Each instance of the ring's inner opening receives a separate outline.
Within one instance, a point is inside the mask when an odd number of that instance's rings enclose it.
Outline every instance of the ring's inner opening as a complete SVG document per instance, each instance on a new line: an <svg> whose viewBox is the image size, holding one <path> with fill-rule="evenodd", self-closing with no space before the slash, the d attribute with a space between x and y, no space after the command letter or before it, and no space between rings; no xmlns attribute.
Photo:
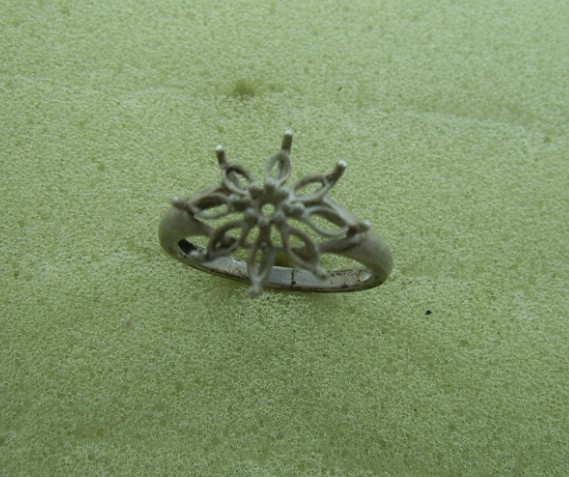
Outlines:
<svg viewBox="0 0 569 477"><path fill-rule="evenodd" d="M189 254L194 250L199 249L195 245L188 241L184 239L183 239L178 242L178 244L181 249L185 254Z"/></svg>
<svg viewBox="0 0 569 477"><path fill-rule="evenodd" d="M298 267L284 254L278 257L270 273L268 282L266 286L307 291L339 291L356 287L372 277L371 272L355 260L333 254L320 254L320 265L329 272L329 277L321 280L309 271ZM246 280L247 274L247 268L245 250L239 250L232 256L224 256L209 262L200 264L198 268L203 268L210 272L224 277L242 281ZM187 254L194 250L203 248L196 244L196 237L192 237L192 242L183 238L178 244L183 252Z"/></svg>

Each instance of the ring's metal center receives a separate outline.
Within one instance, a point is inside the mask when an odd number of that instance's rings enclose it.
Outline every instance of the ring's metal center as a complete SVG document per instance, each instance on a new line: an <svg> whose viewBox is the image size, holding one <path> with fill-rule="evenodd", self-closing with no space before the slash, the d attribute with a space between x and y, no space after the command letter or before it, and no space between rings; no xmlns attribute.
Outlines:
<svg viewBox="0 0 569 477"><path fill-rule="evenodd" d="M253 223L256 223L259 227L266 228L272 225L279 225L285 222L287 217L293 215L297 215L299 211L299 207L294 207L291 200L292 192L288 187L282 186L278 186L269 180L264 189L260 189L255 183L248 188L249 196L249 206L245 211L245 218Z"/></svg>

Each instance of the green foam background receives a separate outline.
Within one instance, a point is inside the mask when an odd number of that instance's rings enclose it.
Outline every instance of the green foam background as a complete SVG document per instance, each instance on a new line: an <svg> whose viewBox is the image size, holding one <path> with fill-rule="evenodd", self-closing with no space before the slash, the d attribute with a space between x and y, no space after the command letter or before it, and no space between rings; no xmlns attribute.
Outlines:
<svg viewBox="0 0 569 477"><path fill-rule="evenodd" d="M565 476L569 457L569 263L567 218L569 207L569 2L549 0L287 2L235 1L7 1L0 3L0 305L0 475L393 476ZM276 151L287 126L294 128L293 177L329 171L338 159L346 159L349 167L331 195L363 219L369 219L389 244L395 259L395 271L383 287L354 294L297 294L269 291L252 301L245 286L183 267L160 251L156 227L172 195L186 195L209 186L220 178L213 147L222 142L231 158L260 175L267 157Z"/></svg>

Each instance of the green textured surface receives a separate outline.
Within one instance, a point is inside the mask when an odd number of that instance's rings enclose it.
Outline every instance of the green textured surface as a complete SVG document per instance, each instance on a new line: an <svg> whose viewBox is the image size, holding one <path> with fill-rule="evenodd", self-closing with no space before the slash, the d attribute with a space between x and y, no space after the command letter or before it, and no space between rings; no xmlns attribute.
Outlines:
<svg viewBox="0 0 569 477"><path fill-rule="evenodd" d="M0 475L393 476L565 476L569 457L569 228L567 221L569 206L569 3L562 1L351 1L293 2L61 1L0 2L0 327ZM332 195L363 219L370 219L390 245L397 263L388 283L374 291L340 295L291 294L271 291L252 301L246 287L183 267L162 253L156 238L157 224L171 197L200 190L220 178L212 148L220 141L232 157L259 174L289 125L295 129L294 177L330 170L336 159L346 159L350 165Z"/></svg>

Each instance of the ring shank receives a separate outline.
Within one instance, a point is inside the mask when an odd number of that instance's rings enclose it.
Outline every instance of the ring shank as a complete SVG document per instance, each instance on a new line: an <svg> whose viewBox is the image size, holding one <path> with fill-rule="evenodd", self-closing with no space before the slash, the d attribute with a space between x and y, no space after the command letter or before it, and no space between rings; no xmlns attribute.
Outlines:
<svg viewBox="0 0 569 477"><path fill-rule="evenodd" d="M266 287L300 291L323 292L343 292L364 290L378 286L385 282L391 271L393 264L391 255L385 242L373 230L367 230L359 243L334 254L357 260L364 267L342 270L330 270L328 278L320 279L309 271L299 268L272 266ZM245 282L249 281L246 262L229 256L221 257L208 262L199 262L191 257L190 252L199 248L187 239L193 236L208 236L207 226L184 211L171 207L164 216L159 226L159 237L161 245L169 255L185 264L194 268L226 278Z"/></svg>

